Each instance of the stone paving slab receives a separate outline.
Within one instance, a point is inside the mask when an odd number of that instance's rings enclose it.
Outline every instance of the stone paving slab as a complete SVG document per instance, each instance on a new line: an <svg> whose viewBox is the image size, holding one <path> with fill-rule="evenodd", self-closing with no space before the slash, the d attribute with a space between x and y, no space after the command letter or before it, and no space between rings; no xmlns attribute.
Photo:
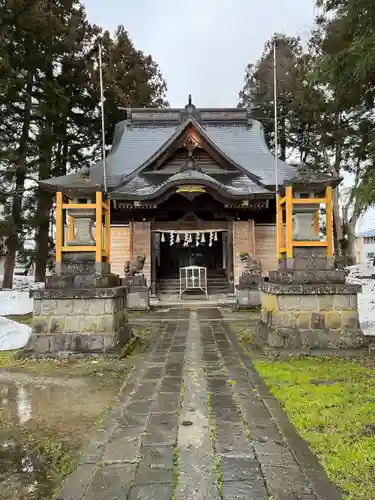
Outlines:
<svg viewBox="0 0 375 500"><path fill-rule="evenodd" d="M139 320L159 321L147 352L138 356L133 373L118 398L118 403L110 412L83 452L77 470L64 482L58 499L66 500L263 500L340 500L341 495L328 480L321 465L292 425L257 373L248 355L243 351L229 322L223 320L220 309L208 307L151 313Z"/></svg>

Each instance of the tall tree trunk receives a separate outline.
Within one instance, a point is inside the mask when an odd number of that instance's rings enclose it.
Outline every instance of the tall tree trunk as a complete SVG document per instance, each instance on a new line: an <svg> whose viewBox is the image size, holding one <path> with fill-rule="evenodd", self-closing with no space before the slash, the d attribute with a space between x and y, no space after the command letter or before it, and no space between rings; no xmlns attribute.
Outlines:
<svg viewBox="0 0 375 500"><path fill-rule="evenodd" d="M52 206L52 195L39 187L37 191L38 209L38 227L35 239L36 243L35 282L45 282L46 271L49 255L49 239L50 217ZM40 145L40 157L38 181L44 180L50 178L52 156L54 143L53 126L53 118L47 108L44 127L41 134ZM50 84L53 80L52 67L46 74L46 82Z"/></svg>
<svg viewBox="0 0 375 500"><path fill-rule="evenodd" d="M40 188L38 188L37 196L38 204L38 219L39 225L37 230L35 239L36 243L35 282L45 282L46 268L49 256L49 239L50 217L52 206L52 194ZM50 177L50 164L52 157L52 151L53 147L52 138L52 128L50 124L46 124L45 137L46 141L45 148L42 153L41 162L39 168L39 180L43 180Z"/></svg>
<svg viewBox="0 0 375 500"><path fill-rule="evenodd" d="M353 214L347 226L348 229L347 234L347 239L348 243L347 248L347 253L348 263L351 264L355 264L356 262L355 242L356 238L355 234L355 230L357 222L358 222L359 216Z"/></svg>
<svg viewBox="0 0 375 500"><path fill-rule="evenodd" d="M343 225L343 221L340 213L339 202L339 189L337 186L333 193L333 214L334 236L334 240L335 256L337 260L342 256L342 243L344 238ZM332 175L337 177L340 176L342 159L342 147L341 140L336 139L335 150L335 161L332 170ZM341 117L340 119L340 113L336 113L335 120L336 130L339 130Z"/></svg>
<svg viewBox="0 0 375 500"><path fill-rule="evenodd" d="M20 238L19 235L22 229L22 209L23 193L26 176L26 163L30 124L31 124L31 112L32 102L31 98L33 83L33 75L29 72L25 91L24 110L24 116L19 148L17 154L15 186L15 193L13 197L11 214L12 220L11 232L7 237L5 241L6 251L6 256L4 266L4 274L2 288L9 289L13 287L13 276L17 250L18 252Z"/></svg>
<svg viewBox="0 0 375 500"><path fill-rule="evenodd" d="M363 211L363 206L355 195L355 190L354 192L354 201L353 212L350 218L348 216L348 212L351 205L352 196L349 199L347 205L343 211L343 217L345 224L346 233L347 241L346 253L347 259L349 264L356 264L355 242L356 238L355 232L357 223ZM361 171L360 166L361 162L358 158L356 172L354 182L353 191L357 188L360 183L360 179L361 177L360 173Z"/></svg>
<svg viewBox="0 0 375 500"><path fill-rule="evenodd" d="M333 217L334 239L334 248L335 258L338 259L341 257L341 241L343 240L343 236L342 219L340 213L339 205L338 188L333 190Z"/></svg>

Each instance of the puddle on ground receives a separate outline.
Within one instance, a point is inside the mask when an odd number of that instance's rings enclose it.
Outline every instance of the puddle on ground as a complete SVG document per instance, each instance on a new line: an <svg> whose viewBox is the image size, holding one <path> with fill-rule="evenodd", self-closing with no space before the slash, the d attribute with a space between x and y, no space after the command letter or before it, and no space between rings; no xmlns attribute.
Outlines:
<svg viewBox="0 0 375 500"><path fill-rule="evenodd" d="M105 383L101 380L88 378L43 378L21 373L0 373L0 500L41 500L52 498L52 492L56 484L53 473L69 465L70 453L76 451L87 437L100 416L107 408L110 402L118 391L121 380L113 380L112 384Z"/></svg>

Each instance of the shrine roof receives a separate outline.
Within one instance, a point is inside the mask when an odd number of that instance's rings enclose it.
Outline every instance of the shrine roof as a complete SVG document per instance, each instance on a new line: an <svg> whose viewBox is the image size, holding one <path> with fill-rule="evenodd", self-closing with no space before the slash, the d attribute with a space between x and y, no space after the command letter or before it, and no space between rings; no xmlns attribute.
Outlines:
<svg viewBox="0 0 375 500"><path fill-rule="evenodd" d="M134 109L129 111L127 119L116 125L112 148L107 157L106 168L108 190L123 193L140 189L154 191L160 187L160 180L154 183L139 176L144 166L161 151L172 144L179 131L189 122L196 125L220 153L240 168L236 179L222 176L220 180L216 179L217 183L225 185L227 190L233 194L265 193L273 190L275 183L275 158L266 145L262 124L251 117L251 113L244 108L224 109L197 109L193 106L185 109ZM297 168L279 159L278 167L280 184L295 175ZM59 178L49 179L42 182L46 188L53 189L63 184L70 184L78 174L73 174ZM102 161L90 167L90 179L94 182L103 182L103 170ZM187 178L185 173L181 173L181 181Z"/></svg>
<svg viewBox="0 0 375 500"><path fill-rule="evenodd" d="M190 184L202 184L222 192L230 197L239 198L255 197L257 195L262 195L262 197L268 197L271 195L270 191L260 186L244 175L227 179L224 184L218 176L206 174L197 170L192 170L184 172L179 172L166 178L143 176L137 175L133 177L125 184L111 193L110 198L142 200L151 199L161 194L171 187L178 186L182 182Z"/></svg>

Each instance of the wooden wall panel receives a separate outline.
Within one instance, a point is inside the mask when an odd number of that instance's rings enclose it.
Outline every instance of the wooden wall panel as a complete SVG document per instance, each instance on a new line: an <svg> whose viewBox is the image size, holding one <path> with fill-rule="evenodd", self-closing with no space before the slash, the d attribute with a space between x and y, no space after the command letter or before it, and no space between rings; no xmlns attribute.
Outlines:
<svg viewBox="0 0 375 500"><path fill-rule="evenodd" d="M276 224L255 224L255 237L256 259L261 262L263 276L268 276L269 272L277 269L276 242Z"/></svg>
<svg viewBox="0 0 375 500"><path fill-rule="evenodd" d="M110 247L111 257L111 271L112 273L120 275L120 277L124 277L124 268L126 260L131 260L130 249L130 227L111 227L111 243Z"/></svg>
<svg viewBox="0 0 375 500"><path fill-rule="evenodd" d="M234 271L234 281L237 285L240 277L243 271L243 267L240 260L239 254L243 252L248 252L252 258L256 258L256 252L254 248L254 221L250 220L251 221L233 221L233 249Z"/></svg>
<svg viewBox="0 0 375 500"><path fill-rule="evenodd" d="M145 222L133 222L132 239L132 258L134 259L138 256L146 255L146 259L143 271L145 276L147 280L147 285L151 287L151 243L150 222L149 221Z"/></svg>

